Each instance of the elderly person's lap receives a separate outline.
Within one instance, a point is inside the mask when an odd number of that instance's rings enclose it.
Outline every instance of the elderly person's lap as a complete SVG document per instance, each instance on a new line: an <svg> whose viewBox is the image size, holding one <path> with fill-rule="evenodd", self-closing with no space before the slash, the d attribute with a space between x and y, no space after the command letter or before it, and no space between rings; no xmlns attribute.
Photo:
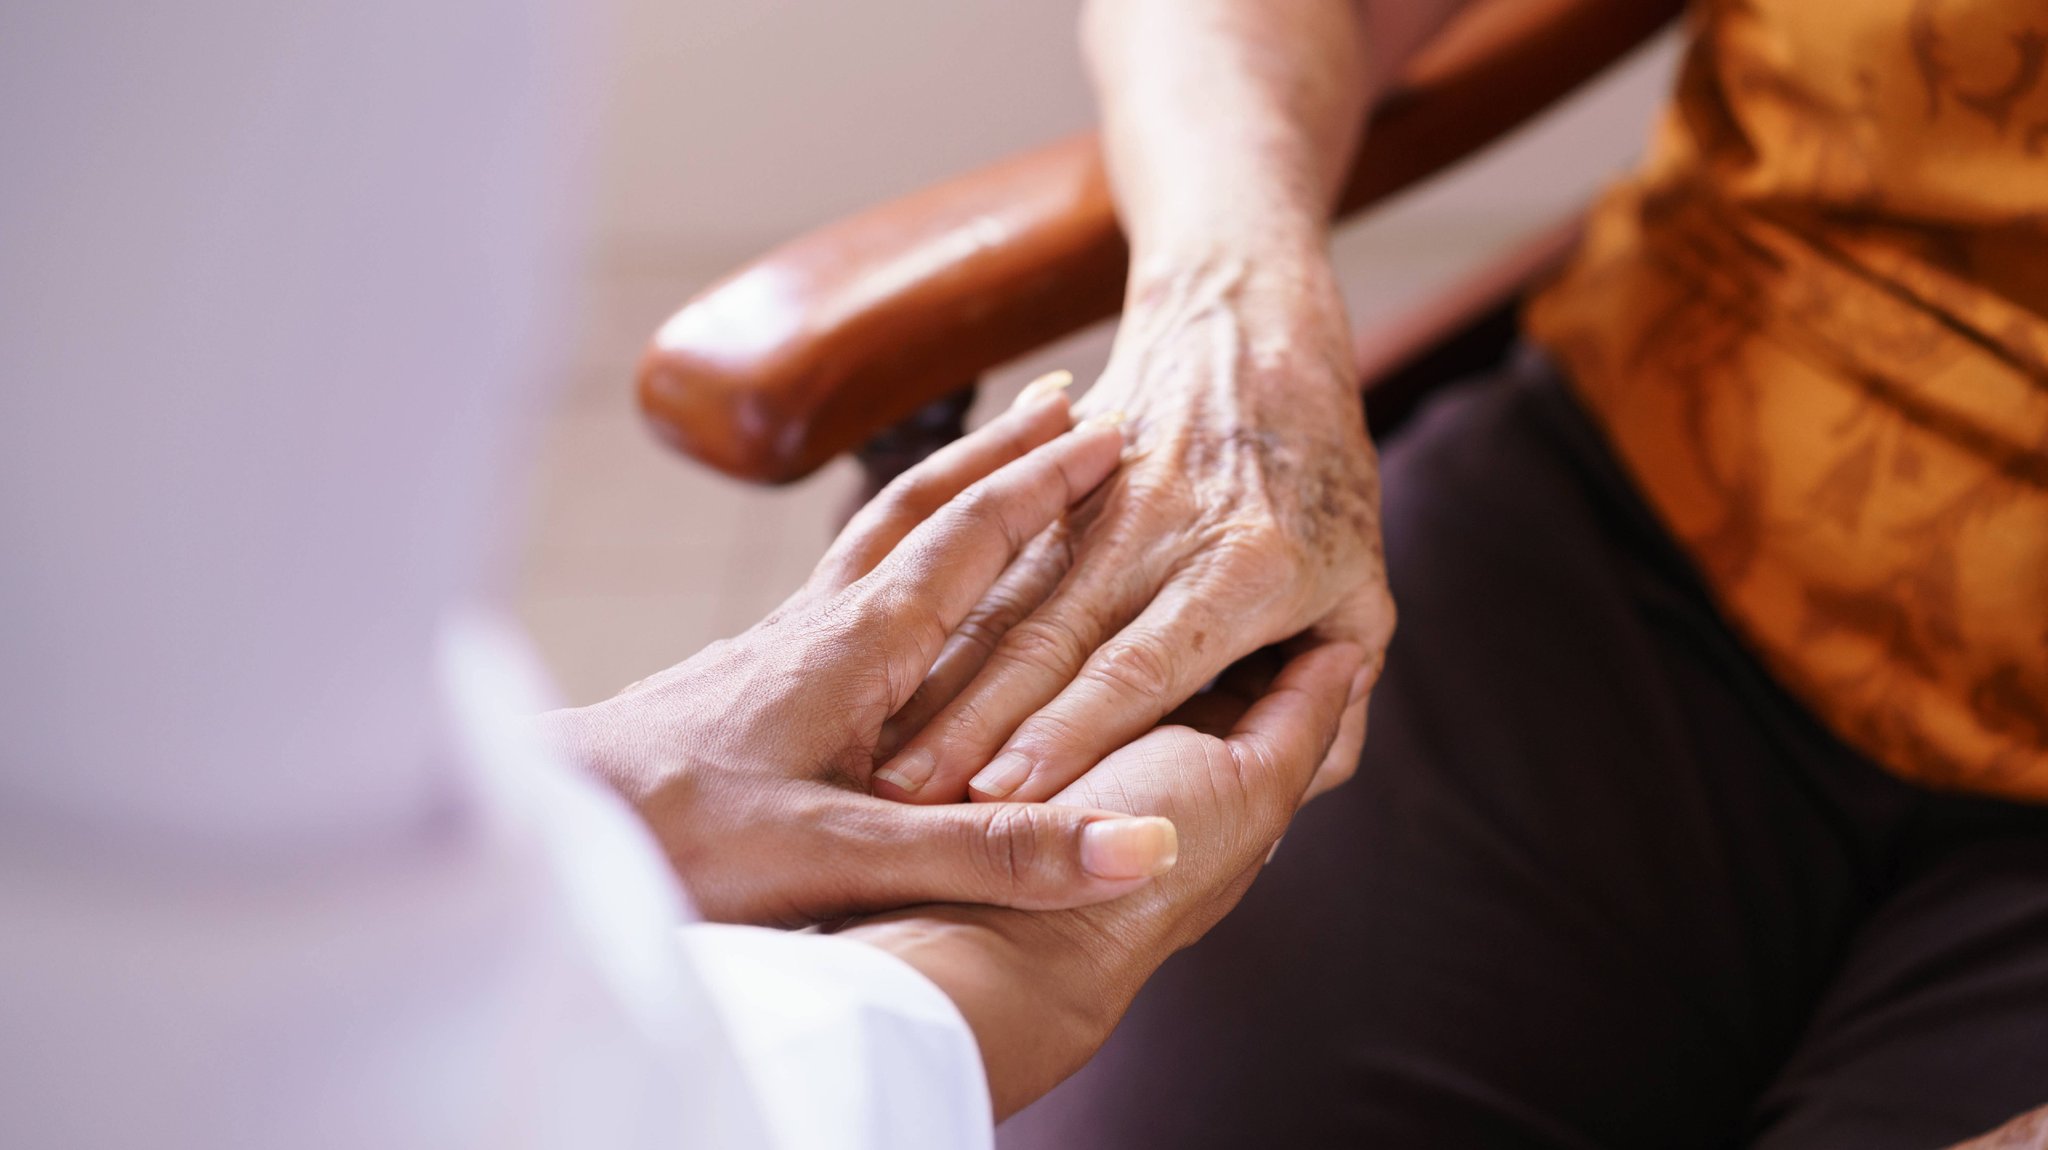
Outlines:
<svg viewBox="0 0 2048 1150"><path fill-rule="evenodd" d="M1932 794L1896 780L1836 741L1772 682L1727 629L1549 367L1535 359L1441 399L1386 451L1384 527L1401 627L1371 709L1371 733L1356 782L1309 806L1235 916L1161 971L1095 1064L1004 1129L1005 1147L1494 1146L1933 1146L1971 1136L2048 1097L2048 811Z"/></svg>

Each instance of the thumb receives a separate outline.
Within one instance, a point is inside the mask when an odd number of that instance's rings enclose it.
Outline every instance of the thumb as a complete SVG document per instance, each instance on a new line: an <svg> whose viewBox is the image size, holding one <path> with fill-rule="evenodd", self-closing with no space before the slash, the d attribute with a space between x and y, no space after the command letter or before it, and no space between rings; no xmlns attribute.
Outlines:
<svg viewBox="0 0 2048 1150"><path fill-rule="evenodd" d="M1351 685L1349 698L1332 745L1316 772L1302 801L1304 803L1349 780L1357 771L1366 736L1369 697L1383 666L1383 660L1374 659L1360 667Z"/></svg>
<svg viewBox="0 0 2048 1150"><path fill-rule="evenodd" d="M1342 735L1345 718L1355 712L1359 739L1362 744L1366 676L1361 674L1365 650L1353 642L1324 643L1292 658L1265 693L1239 721L1226 741L1236 755L1256 766L1261 773L1285 781L1290 800L1287 808L1289 815L1302 803L1316 773Z"/></svg>
<svg viewBox="0 0 2048 1150"><path fill-rule="evenodd" d="M1065 909L1105 901L1136 890L1173 867L1179 846L1175 824L1164 818L1032 803L986 803L919 806L874 800L892 814L892 834L869 838L862 862L862 893L877 905L898 906L927 902L964 902L1033 910Z"/></svg>

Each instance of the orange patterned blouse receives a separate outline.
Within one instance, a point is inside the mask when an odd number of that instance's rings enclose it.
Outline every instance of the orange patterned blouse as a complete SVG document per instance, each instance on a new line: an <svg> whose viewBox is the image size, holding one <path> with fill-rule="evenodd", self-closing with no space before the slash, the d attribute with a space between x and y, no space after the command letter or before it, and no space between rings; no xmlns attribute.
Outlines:
<svg viewBox="0 0 2048 1150"><path fill-rule="evenodd" d="M1690 15L1692 41L1673 101L1642 172L1604 197L1574 265L1530 305L1529 334L1559 359L1651 503L1694 558L1730 619L1779 678L1843 738L1903 776L1926 784L2048 803L2048 0L1697 0Z"/></svg>

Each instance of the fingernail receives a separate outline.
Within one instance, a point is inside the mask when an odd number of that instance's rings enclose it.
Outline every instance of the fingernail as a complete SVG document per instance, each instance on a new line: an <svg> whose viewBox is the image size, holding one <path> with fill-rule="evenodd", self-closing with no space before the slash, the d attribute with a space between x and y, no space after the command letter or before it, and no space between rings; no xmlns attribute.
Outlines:
<svg viewBox="0 0 2048 1150"><path fill-rule="evenodd" d="M1014 751L1003 753L987 765L970 780L969 787L991 798L1006 798L1027 779L1031 771L1031 761L1022 754Z"/></svg>
<svg viewBox="0 0 2048 1150"><path fill-rule="evenodd" d="M1178 850L1177 829L1170 820L1159 816L1097 820L1082 829L1080 855L1084 870L1095 877L1107 879L1149 878L1163 874L1176 864Z"/></svg>
<svg viewBox="0 0 2048 1150"><path fill-rule="evenodd" d="M1013 408L1022 408L1032 405L1064 390L1074 382L1074 376L1069 370L1057 370L1041 376L1026 385L1013 402Z"/></svg>
<svg viewBox="0 0 2048 1150"><path fill-rule="evenodd" d="M900 755L887 766L874 770L874 778L888 782L906 793L915 794L929 779L936 767L936 759L932 752L923 748L915 748Z"/></svg>
<svg viewBox="0 0 2048 1150"><path fill-rule="evenodd" d="M1111 410L1095 414L1082 421L1076 430L1089 431L1106 428L1120 427L1128 421L1126 414L1120 411Z"/></svg>
<svg viewBox="0 0 2048 1150"><path fill-rule="evenodd" d="M1276 855L1281 844L1284 840L1284 836L1274 841L1265 859L1264 865L1270 865Z"/></svg>

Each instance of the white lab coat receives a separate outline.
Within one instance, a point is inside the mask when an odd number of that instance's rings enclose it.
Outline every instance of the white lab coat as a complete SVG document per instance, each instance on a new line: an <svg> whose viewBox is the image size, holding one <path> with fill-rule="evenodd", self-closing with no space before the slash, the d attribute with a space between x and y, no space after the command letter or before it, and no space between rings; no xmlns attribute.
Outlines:
<svg viewBox="0 0 2048 1150"><path fill-rule="evenodd" d="M841 939L692 924L660 856L626 809L535 747L516 716L544 693L518 638L488 613L531 415L559 323L591 90L576 5L535 0L188 0L177 3L69 1L0 5L0 671L0 1147L976 1147L990 1144L988 1101L973 1039L943 994L894 957Z"/></svg>

